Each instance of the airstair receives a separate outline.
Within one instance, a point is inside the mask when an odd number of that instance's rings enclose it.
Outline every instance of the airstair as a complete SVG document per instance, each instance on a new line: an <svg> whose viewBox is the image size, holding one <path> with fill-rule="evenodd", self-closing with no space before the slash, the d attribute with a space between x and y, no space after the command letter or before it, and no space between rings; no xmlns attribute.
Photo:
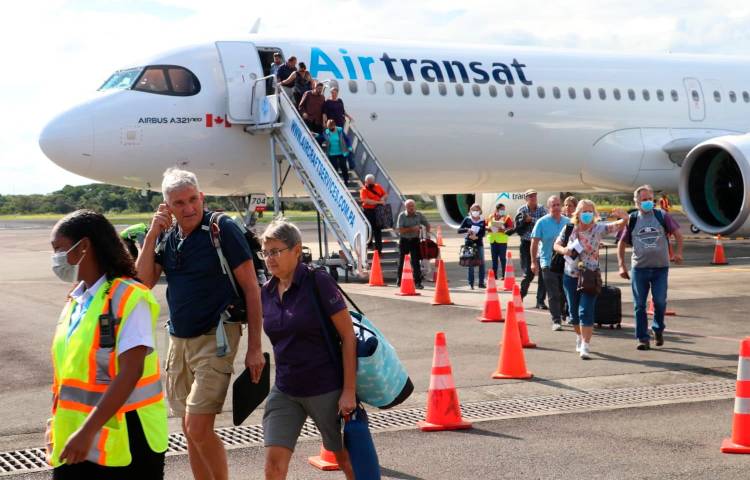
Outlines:
<svg viewBox="0 0 750 480"><path fill-rule="evenodd" d="M281 88L277 94L256 96L256 92L265 90L260 82L266 82L269 76L255 80L250 103L250 118L255 119L255 123L245 122L245 132L255 135L268 135L273 169L273 189L275 214L279 213L281 189L291 169L304 187L324 224L323 236L330 232L339 246L339 251L332 254L328 252L327 241L321 239L322 252L318 263L322 265L340 267L360 278L366 277L368 270L368 260L371 256L367 249L372 229L362 210L359 200L359 190L366 175L372 174L388 193L387 202L391 208L394 223L403 206L404 198L393 180L383 167L359 130L349 123L345 131L352 142L352 153L355 165L353 177L345 182L328 159L326 154L286 93ZM396 236L392 229L383 231L383 267L386 272L396 269L398 250ZM286 162L286 172L282 174Z"/></svg>

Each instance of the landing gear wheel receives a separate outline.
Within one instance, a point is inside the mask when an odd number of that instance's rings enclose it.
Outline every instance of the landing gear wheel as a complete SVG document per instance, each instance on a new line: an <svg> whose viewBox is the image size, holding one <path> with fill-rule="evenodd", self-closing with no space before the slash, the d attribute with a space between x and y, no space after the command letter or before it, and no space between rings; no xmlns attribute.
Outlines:
<svg viewBox="0 0 750 480"><path fill-rule="evenodd" d="M691 233L696 234L700 233L701 231L695 225L691 224L690 227L690 229Z"/></svg>

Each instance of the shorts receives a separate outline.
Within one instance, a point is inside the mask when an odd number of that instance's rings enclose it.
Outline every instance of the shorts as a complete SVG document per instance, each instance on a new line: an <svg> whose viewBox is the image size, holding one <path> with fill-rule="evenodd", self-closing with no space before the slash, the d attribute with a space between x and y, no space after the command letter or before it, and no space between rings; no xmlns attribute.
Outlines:
<svg viewBox="0 0 750 480"><path fill-rule="evenodd" d="M296 397L285 394L273 386L266 401L263 419L264 439L264 447L281 446L293 451L303 426L308 416L312 418L322 437L323 446L330 451L335 452L343 449L342 427L343 423L338 411L338 401L341 395L341 389L319 395L307 397Z"/></svg>
<svg viewBox="0 0 750 480"><path fill-rule="evenodd" d="M242 332L242 324L224 324L231 352L222 357L216 357L216 337L215 332L191 338L170 337L170 342L165 369L166 373L166 395L170 409L170 415L183 417L187 414L221 414L233 370L233 365Z"/></svg>

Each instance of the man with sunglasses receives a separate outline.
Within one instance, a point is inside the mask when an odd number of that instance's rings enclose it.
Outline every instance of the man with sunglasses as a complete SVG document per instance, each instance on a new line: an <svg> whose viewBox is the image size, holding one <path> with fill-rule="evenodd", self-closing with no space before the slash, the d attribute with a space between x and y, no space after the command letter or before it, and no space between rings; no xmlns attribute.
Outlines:
<svg viewBox="0 0 750 480"><path fill-rule="evenodd" d="M167 281L167 298L170 314L169 323L170 343L166 366L166 391L171 414L182 418L182 426L187 440L190 463L194 478L228 479L226 452L221 441L214 431L215 415L221 412L229 384L242 330L240 321L248 321L248 346L245 361L254 383L259 380L265 362L261 350L261 315L260 292L249 247L239 227L227 216L221 216L218 221L220 244L230 272L225 271L211 239L211 211L204 211L204 196L193 173L174 168L165 171L162 186L164 199L154 216L136 265L140 280L153 289L163 271ZM230 306L245 303L247 319L230 317ZM244 298L237 298L229 274L234 276L238 288Z"/></svg>

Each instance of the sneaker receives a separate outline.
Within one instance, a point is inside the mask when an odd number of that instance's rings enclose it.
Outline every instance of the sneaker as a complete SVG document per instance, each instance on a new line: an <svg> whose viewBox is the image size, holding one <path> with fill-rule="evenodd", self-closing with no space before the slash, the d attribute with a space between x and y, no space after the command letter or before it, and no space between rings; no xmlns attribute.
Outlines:
<svg viewBox="0 0 750 480"><path fill-rule="evenodd" d="M471 290L474 290L474 286L475 285L471 284L469 285Z"/></svg>
<svg viewBox="0 0 750 480"><path fill-rule="evenodd" d="M535 307L536 309L547 310L549 310L548 309L547 305L542 302L541 303L537 303Z"/></svg>
<svg viewBox="0 0 750 480"><path fill-rule="evenodd" d="M580 353L581 349L582 340L581 336L576 336L576 352L579 353Z"/></svg>
<svg viewBox="0 0 750 480"><path fill-rule="evenodd" d="M419 283L415 285L415 288L420 290L424 289L424 286L420 283Z"/></svg>
<svg viewBox="0 0 750 480"><path fill-rule="evenodd" d="M555 331L560 331L563 329L561 324L559 323L553 323L552 326L552 330Z"/></svg>
<svg viewBox="0 0 750 480"><path fill-rule="evenodd" d="M478 288L482 289L486 289L486 285L482 284L480 284L479 283Z"/></svg>
<svg viewBox="0 0 750 480"><path fill-rule="evenodd" d="M654 331L655 337L655 345L658 346L662 346L664 343L663 332L661 331Z"/></svg>
<svg viewBox="0 0 750 480"><path fill-rule="evenodd" d="M648 341L639 341L636 348L641 351L650 350L650 342Z"/></svg>
<svg viewBox="0 0 750 480"><path fill-rule="evenodd" d="M581 359L587 360L591 358L590 355L590 348L588 343L582 342L581 345L579 354Z"/></svg>
<svg viewBox="0 0 750 480"><path fill-rule="evenodd" d="M573 324L571 319L569 318L565 318L563 321L564 325L572 326Z"/></svg>

